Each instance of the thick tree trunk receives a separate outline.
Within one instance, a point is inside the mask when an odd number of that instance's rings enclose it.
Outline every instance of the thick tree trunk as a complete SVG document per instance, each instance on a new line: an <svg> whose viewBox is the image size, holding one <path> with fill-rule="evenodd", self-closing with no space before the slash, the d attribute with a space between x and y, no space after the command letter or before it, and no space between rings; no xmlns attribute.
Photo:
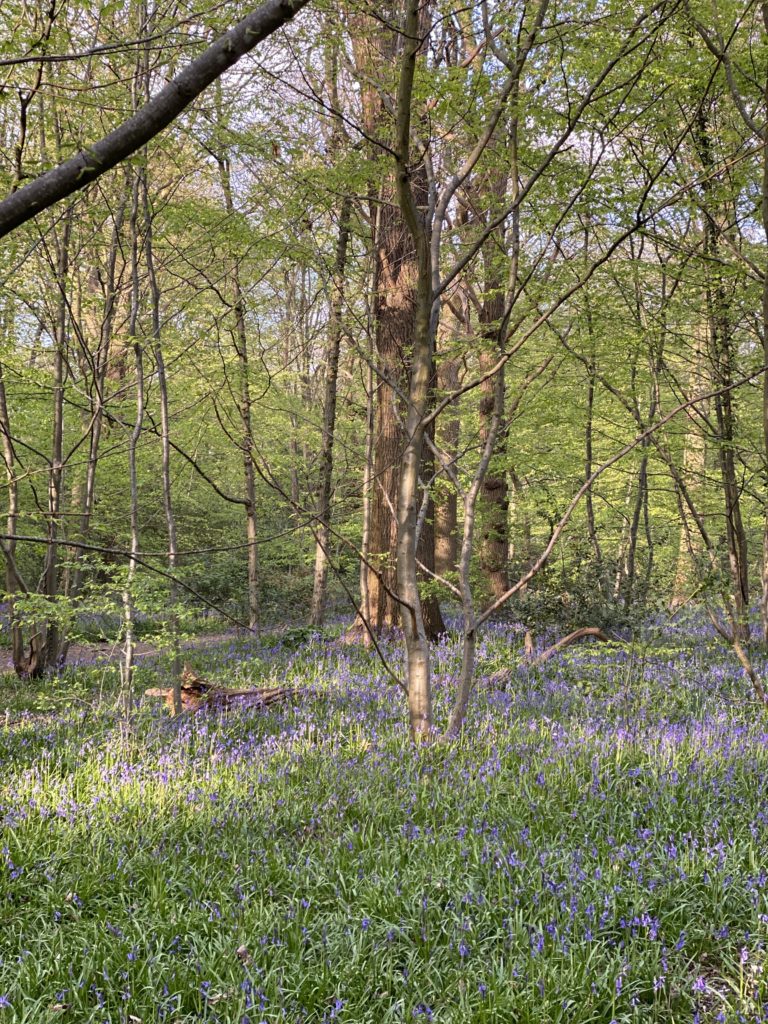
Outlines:
<svg viewBox="0 0 768 1024"><path fill-rule="evenodd" d="M408 394L411 352L416 328L418 275L416 246L399 202L398 183L389 176L379 188L375 205L373 246L375 263L374 312L376 363L373 484L371 490L369 557L365 590L368 603L368 624L375 633L400 625L396 563L398 539L397 510L400 468L408 438L402 424L408 413L401 396ZM381 94L371 83L376 68L397 58L398 39L384 30L372 38L367 24L354 39L356 65L361 80L364 125L371 138L377 134L383 113ZM444 629L437 598L432 596L425 601L424 616L428 636L436 638ZM423 165L413 169L409 186L413 189L418 207L426 206L427 182ZM424 539L416 557L434 572L434 544L428 541L433 527L430 523L422 533Z"/></svg>
<svg viewBox="0 0 768 1024"><path fill-rule="evenodd" d="M378 378L375 390L374 461L369 555L373 568L369 575L368 588L370 607L369 623L374 632L399 625L399 610L395 595L397 591L395 556L397 545L396 509L398 490L398 476L403 446L401 425L402 407L397 391L403 386L406 354L412 345L416 275L413 245L400 212L394 204L389 187L380 194L381 205L375 249L377 262L376 289L374 312Z"/></svg>
<svg viewBox="0 0 768 1024"><path fill-rule="evenodd" d="M411 259L415 289L415 310L410 357L405 425L405 443L400 464L397 509L397 588L402 607L402 625L406 649L408 698L411 735L417 742L429 739L433 729L430 647L422 611L417 563L417 524L421 501L420 480L426 417L433 383L432 292L432 267L425 215L418 207L411 179L410 151L411 104L416 58L422 42L419 31L420 11L419 0L408 0L403 35L403 55L401 61L397 100L396 149L396 178L398 203L415 251L415 260Z"/></svg>

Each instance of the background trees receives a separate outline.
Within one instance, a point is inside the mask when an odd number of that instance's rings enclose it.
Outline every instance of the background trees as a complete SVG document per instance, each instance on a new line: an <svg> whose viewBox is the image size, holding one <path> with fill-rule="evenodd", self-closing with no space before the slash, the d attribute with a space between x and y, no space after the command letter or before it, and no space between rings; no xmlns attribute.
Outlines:
<svg viewBox="0 0 768 1024"><path fill-rule="evenodd" d="M542 0L532 6L512 3L311 6L185 108L160 137L142 137L129 159L17 229L4 240L0 297L0 428L5 469L5 582L9 635L18 672L35 675L58 664L94 609L106 616L122 593L127 623L174 629L180 615L212 605L250 629L281 615L320 624L327 612L356 607L362 636L400 625L422 673L423 709L411 711L429 727L429 643L459 611L467 663L452 728L459 729L473 681L475 631L487 613L514 614L534 627L638 622L651 606L705 599L727 613L724 630L744 647L758 578L765 612L765 414L766 68L765 4L629 4ZM0 181L17 225L25 184L141 111L245 10L134 3L107 9L85 2L58 12L11 4L0 72ZM270 29L300 6L271 11Z"/></svg>

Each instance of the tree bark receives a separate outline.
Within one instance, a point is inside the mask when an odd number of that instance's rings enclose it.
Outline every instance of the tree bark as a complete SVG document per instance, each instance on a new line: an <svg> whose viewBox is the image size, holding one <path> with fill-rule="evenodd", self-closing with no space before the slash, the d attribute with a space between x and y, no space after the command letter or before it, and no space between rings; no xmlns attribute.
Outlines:
<svg viewBox="0 0 768 1024"><path fill-rule="evenodd" d="M509 555L509 498L506 462L507 435L504 425L501 421L497 429L494 455L482 484L481 501L484 525L480 546L480 565L489 589L491 600L497 600L509 587L508 563ZM485 296L479 314L481 339L480 370L485 374L496 363L503 348L503 319L506 297L500 271L497 265L499 248L504 246L503 232L500 228L485 245L486 269ZM497 374L483 381L480 390L480 442L484 445L494 416L496 390L502 388L502 409L505 398L505 366Z"/></svg>
<svg viewBox="0 0 768 1024"><path fill-rule="evenodd" d="M422 467L422 451L433 372L432 306L433 302L431 257L424 212L418 207L412 184L410 160L411 107L416 60L421 44L419 29L420 0L408 0L403 35L404 40L398 87L396 125L396 182L399 207L416 251L415 270L416 303L408 382L408 400L405 424L405 443L400 464L397 510L397 587L402 606L402 625L406 649L408 701L411 734L415 741L429 740L433 728L430 649L422 611L417 563L417 523L420 501L419 479Z"/></svg>
<svg viewBox="0 0 768 1024"><path fill-rule="evenodd" d="M408 413L401 396L408 393L412 342L416 328L419 272L417 249L400 204L399 184L387 175L377 191L373 215L374 283L374 311L376 363L373 482L370 495L369 563L365 588L368 604L368 625L375 633L400 625L396 560L398 541L397 509L400 470L408 435L402 424ZM368 26L361 26L354 43L357 69L361 84L364 126L370 138L380 130L384 107L380 93L371 83L371 78L380 64L395 61L400 41L377 29L373 39ZM433 514L429 509L417 557L429 571L418 574L427 580L434 569L434 542L430 542ZM424 618L428 636L434 639L445 629L436 596L424 600ZM409 186L419 207L426 205L427 181L423 164L410 170ZM419 22L423 21L427 11L421 11Z"/></svg>
<svg viewBox="0 0 768 1024"><path fill-rule="evenodd" d="M435 547L435 572L441 576L448 576L456 571L458 554L458 507L456 490L444 472L438 472L435 489L436 493L434 517ZM455 405L449 405L436 421L436 444L444 459L452 463L457 456L459 439L460 421ZM437 373L439 395L452 393L459 387L459 361L448 356L439 361ZM459 327L458 320L448 306L444 306L440 327L440 336L447 342Z"/></svg>

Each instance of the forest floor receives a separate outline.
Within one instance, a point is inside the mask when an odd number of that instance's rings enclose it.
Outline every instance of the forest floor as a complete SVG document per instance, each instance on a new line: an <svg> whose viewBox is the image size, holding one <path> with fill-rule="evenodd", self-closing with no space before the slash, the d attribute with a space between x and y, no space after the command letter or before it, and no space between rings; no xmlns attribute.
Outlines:
<svg viewBox="0 0 768 1024"><path fill-rule="evenodd" d="M729 653L704 629L679 626L651 629L644 644L574 646L533 670L520 660L523 635L518 627L492 627L479 644L481 682L506 665L519 666L505 691L478 690L463 741L416 750L409 742L403 697L365 649L306 632L260 643L229 637L189 653L195 668L227 685L293 683L297 700L265 713L251 708L218 716L205 712L173 722L142 691L168 679L165 656L146 656L135 672L138 708L127 729L116 700L118 669L110 664L76 667L46 684L0 679L0 1024L205 1022L224 1024L438 1022L457 1024L765 1021L768 1009L768 724ZM450 637L435 648L436 712L445 721L461 652ZM400 649L384 645L396 666Z"/></svg>
<svg viewBox="0 0 768 1024"><path fill-rule="evenodd" d="M69 646L67 660L69 667L78 667L119 661L122 655L122 644L104 641L96 643L74 643ZM180 644L182 651L195 650L227 643L238 634L233 631L205 634L186 640ZM153 643L139 640L135 643L134 655L137 660L150 656L155 657L162 655L161 649ZM14 671L12 653L9 649L0 649L0 674Z"/></svg>

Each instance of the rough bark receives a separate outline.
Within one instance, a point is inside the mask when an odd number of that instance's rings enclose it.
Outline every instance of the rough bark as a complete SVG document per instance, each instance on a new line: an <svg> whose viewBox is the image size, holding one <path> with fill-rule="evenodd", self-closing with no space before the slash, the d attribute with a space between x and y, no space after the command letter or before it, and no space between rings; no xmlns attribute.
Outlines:
<svg viewBox="0 0 768 1024"><path fill-rule="evenodd" d="M417 249L400 205L398 184L388 173L378 190L374 215L374 309L376 365L373 480L370 501L369 566L365 588L368 604L368 624L375 633L400 625L400 610L397 599L396 553L398 541L397 509L400 469L408 435L402 425L407 413L400 396L408 392L411 350L416 327L419 275ZM360 24L354 44L357 68L363 87L364 126L371 137L378 132L384 111L380 93L371 84L371 76L379 64L397 59L399 40ZM431 596L424 601L424 615L428 636L435 638L445 629L436 597ZM427 181L423 165L410 170L409 187L413 190L417 207L426 205ZM417 557L429 570L434 571L434 544L430 540L432 514L430 510ZM429 580L429 571L421 576ZM419 21L427 15L422 10Z"/></svg>
<svg viewBox="0 0 768 1024"><path fill-rule="evenodd" d="M398 203L416 252L415 268L416 302L409 366L407 414L405 420L405 443L400 464L397 510L397 587L402 606L402 625L406 649L408 699L411 734L416 741L430 738L433 726L432 709L430 649L422 611L417 564L417 523L420 501L420 479L426 415L429 404L433 372L432 306L433 302L431 255L423 211L418 207L411 180L410 151L411 107L416 60L421 44L419 29L420 0L408 0L403 35L403 54L401 60L397 99L396 150L396 178Z"/></svg>
<svg viewBox="0 0 768 1024"><path fill-rule="evenodd" d="M492 601L501 596L509 587L508 561L509 557L509 497L506 464L506 432L503 422L498 425L494 455L482 484L481 500L484 524L480 547L480 563ZM500 230L489 241L486 247L486 273L485 296L480 311L480 332L483 346L480 353L480 369L484 375L496 363L503 348L503 317L506 297L498 263L498 249L505 244ZM496 389L501 387L503 404L505 388L505 366L497 374L483 381L479 408L481 445L485 443L493 416Z"/></svg>
<svg viewBox="0 0 768 1024"><path fill-rule="evenodd" d="M703 215L703 249L707 260L705 288L709 364L712 380L718 390L714 398L718 465L722 482L726 533L726 546L735 618L734 629L740 641L749 640L749 592L747 540L742 518L740 488L737 476L734 447L735 423L731 385L734 377L734 343L729 306L730 299L722 271L720 256L722 237L730 217L716 194L713 172L715 165L710 126L706 113L703 109L697 121L694 139L700 161L706 176L702 185Z"/></svg>

